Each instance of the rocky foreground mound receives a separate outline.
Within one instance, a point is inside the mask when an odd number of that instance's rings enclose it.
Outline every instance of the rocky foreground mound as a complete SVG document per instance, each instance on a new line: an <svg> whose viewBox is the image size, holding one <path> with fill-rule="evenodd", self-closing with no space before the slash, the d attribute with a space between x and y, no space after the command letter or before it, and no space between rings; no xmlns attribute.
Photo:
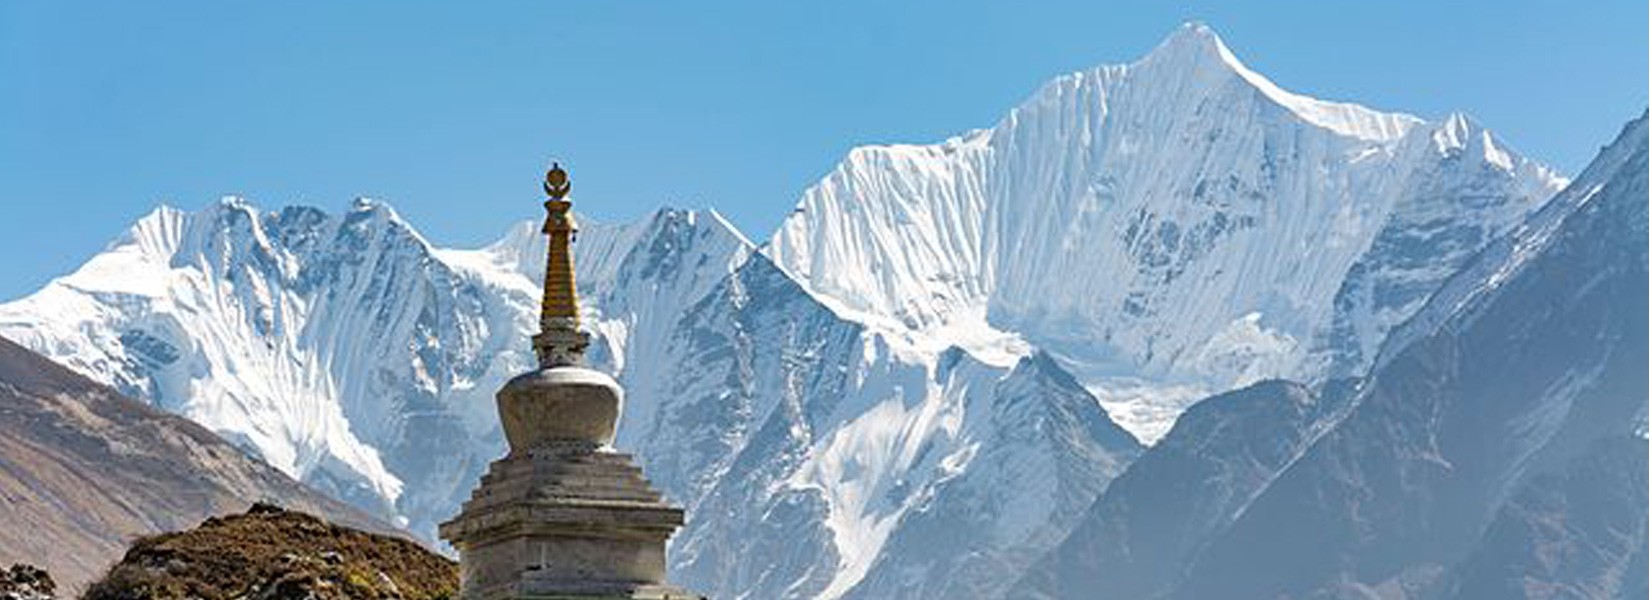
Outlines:
<svg viewBox="0 0 1650 600"><path fill-rule="evenodd" d="M55 583L49 574L43 570L28 564L14 564L8 569L0 569L0 600L52 600L55 596Z"/></svg>
<svg viewBox="0 0 1650 600"><path fill-rule="evenodd" d="M193 530L146 537L137 541L103 579L92 584L83 596L87 600L117 600L191 598L216 599L418 599L454 597L458 586L457 564L411 541L338 526L309 515L259 503L244 514L210 518Z"/></svg>

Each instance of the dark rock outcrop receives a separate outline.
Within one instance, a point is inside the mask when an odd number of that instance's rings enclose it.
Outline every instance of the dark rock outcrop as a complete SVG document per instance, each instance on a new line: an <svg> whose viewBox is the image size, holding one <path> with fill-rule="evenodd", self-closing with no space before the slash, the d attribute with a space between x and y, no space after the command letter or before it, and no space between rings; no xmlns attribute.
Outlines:
<svg viewBox="0 0 1650 600"><path fill-rule="evenodd" d="M1630 125L1573 184L1511 235L1493 245L1433 297L1418 316L1394 334L1346 418L1273 482L1197 560L1176 592L1178 598L1432 598L1446 592L1459 564L1518 548L1480 549L1484 535L1498 536L1497 513L1552 503L1520 495L1519 489L1586 457L1600 440L1633 436L1646 411L1647 377L1646 123L1643 117ZM1628 579L1631 555L1643 556L1644 530L1632 531L1633 516L1593 514L1589 518L1626 522L1624 545L1592 535L1617 536L1617 528L1575 528L1569 546L1607 549L1609 555L1567 571L1549 560L1524 563L1534 570L1518 576L1581 585L1601 592L1528 597L1613 598L1617 589L1644 586ZM1630 502L1603 502L1599 506L1626 511ZM1643 502L1630 507L1642 524ZM1599 563L1627 566L1597 569Z"/></svg>
<svg viewBox="0 0 1650 600"><path fill-rule="evenodd" d="M1584 455L1563 468L1531 479L1503 506L1469 560L1456 571L1457 586L1447 597L1460 600L1584 598L1643 598L1647 515L1647 452L1645 440L1627 435L1602 440Z"/></svg>
<svg viewBox="0 0 1650 600"><path fill-rule="evenodd" d="M56 587L52 578L45 570L26 564L13 564L8 570L0 570L0 600L54 600Z"/></svg>

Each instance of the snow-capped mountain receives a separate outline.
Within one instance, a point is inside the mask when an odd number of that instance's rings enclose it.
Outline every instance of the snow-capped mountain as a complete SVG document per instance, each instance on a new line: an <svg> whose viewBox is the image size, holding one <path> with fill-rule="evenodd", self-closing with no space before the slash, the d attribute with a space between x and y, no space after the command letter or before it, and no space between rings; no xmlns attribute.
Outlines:
<svg viewBox="0 0 1650 600"><path fill-rule="evenodd" d="M28 298L0 307L0 331L78 371L203 424L290 475L380 514L406 516L415 530L425 531L473 484L473 474L492 454L474 452L477 442L501 444L490 404L495 384L528 362L518 334L530 321L488 289L437 260L427 242L383 204L362 200L341 216L301 207L265 213L243 200L229 198L193 214L163 207L147 216L86 265Z"/></svg>
<svg viewBox="0 0 1650 600"><path fill-rule="evenodd" d="M1561 195L1462 269L1383 349L1382 358L1345 418L1286 469L1185 570L1176 598L1369 597L1396 598L1618 598L1644 587L1641 565L1647 536L1642 471L1648 450L1641 434L1650 387L1647 329L1647 177L1650 140L1644 116L1632 123ZM1576 461L1601 461L1626 467L1606 477Z"/></svg>
<svg viewBox="0 0 1650 600"><path fill-rule="evenodd" d="M1185 402L1271 376L1316 382L1328 377L1359 374L1388 329L1414 312L1437 285L1473 253L1554 193L1564 180L1518 154L1460 114L1435 122L1291 94L1244 67L1210 29L1188 24L1135 64L1102 67L1054 79L992 128L928 146L881 146L856 149L805 197L771 240L769 255L813 292L867 323L910 333L935 348L958 342L977 351L1017 338L1047 350L1078 374L1130 431L1149 441L1163 434Z"/></svg>
<svg viewBox="0 0 1650 600"><path fill-rule="evenodd" d="M885 570L907 577L923 574L900 563L920 557L940 564L935 574L972 555L1005 553L1023 544L1043 549L1064 534L1065 515L1085 505L1138 451L1138 444L1108 419L1093 399L1047 359L1026 359L1011 368L984 363L958 349L943 354L939 362L902 354L884 337L833 313L759 255L683 316L668 352L678 360L629 387L631 395L657 397L650 421L626 421L649 474L687 504L690 522L671 547L677 580L720 598L886 597L858 587ZM949 539L904 538L936 515L960 512L987 527L956 531ZM1044 493L1007 502L1028 489ZM973 511L946 506L961 502Z"/></svg>
<svg viewBox="0 0 1650 600"><path fill-rule="evenodd" d="M811 190L762 249L714 213L665 209L629 224L584 223L574 251L594 366L613 372L628 391L616 446L636 453L650 478L689 512L671 548L672 579L722 599L993 597L1004 594L1030 562L1067 538L1114 479L1195 399L1265 378L1292 376L1314 383L1364 372L1391 328L1414 314L1451 273L1541 203L1563 182L1460 115L1436 123L1292 95L1244 68L1206 27L1186 26L1137 63L1070 74L1048 84L994 127L931 146L862 147ZM213 429L287 472L352 502L400 518L424 536L453 513L487 462L504 452L491 396L508 377L529 368L545 245L536 223L524 222L484 249L434 247L384 204L363 200L339 215L301 206L270 213L230 198L195 213L160 208L76 272L0 309L0 334Z"/></svg>
<svg viewBox="0 0 1650 600"><path fill-rule="evenodd" d="M960 350L938 357L897 353L886 339L834 314L801 289L715 214L663 210L635 224L587 224L580 236L578 266L588 325L596 334L592 361L617 373L629 392L618 445L638 451L653 480L696 515L677 541L677 578L728 597L802 597L848 593L895 538L903 548L924 542L892 535L906 519L920 520L930 504L989 502L1004 512L974 518L995 524L954 547L936 545L921 554L937 562L975 552L1003 553L1029 545L1032 557L1064 535L1065 516L1082 508L1140 450L1133 438L1110 422L1095 400L1046 358L1005 365L981 363ZM207 425L289 473L424 532L451 514L486 462L504 451L490 395L509 375L527 369L545 243L526 222L486 249L434 249L382 202L360 201L342 216L302 207L267 213L240 199L227 199L196 213L158 209L83 268L25 299L0 307L0 329L71 366ZM749 569L748 550L765 543L804 555L793 572L775 567L751 579L725 576L723 569ZM793 522L767 508L817 496L821 502ZM990 493L1044 489L1047 499L1010 504ZM814 527L813 544L798 543L796 528Z"/></svg>
<svg viewBox="0 0 1650 600"><path fill-rule="evenodd" d="M0 331L81 372L195 420L252 451L286 473L380 514L404 517L410 529L428 537L468 493L481 469L504 448L491 395L509 378L533 365L528 337L536 325L537 290L528 256L543 257L543 243L525 235L532 225L522 224L492 248L476 251L436 250L385 204L364 199L340 216L301 206L267 213L240 199L229 198L193 214L164 207L149 215L81 269L23 300L0 306ZM587 295L604 300L614 296L610 287L630 283L639 293L621 295L596 320L605 348L623 348L632 327L647 335L667 328L648 324L659 303L692 302L692 281L679 290L661 283L685 282L693 273L641 264L636 256L684 258L637 243L644 238L655 246L713 237L705 246L725 264L696 263L715 282L747 253L749 245L728 227L693 229L701 216L667 209L635 225L590 227L584 237Z"/></svg>
<svg viewBox="0 0 1650 600"><path fill-rule="evenodd" d="M1646 362L1646 128L1637 120L1569 187L1505 236L1492 242L1387 339L1372 374L1360 383L1325 387L1319 397L1295 383L1267 382L1201 401L1106 490L1062 544L1034 564L1009 598L1184 598L1371 597L1401 599L1473 598L1625 598L1646 587L1642 561L1647 531L1644 504Z"/></svg>

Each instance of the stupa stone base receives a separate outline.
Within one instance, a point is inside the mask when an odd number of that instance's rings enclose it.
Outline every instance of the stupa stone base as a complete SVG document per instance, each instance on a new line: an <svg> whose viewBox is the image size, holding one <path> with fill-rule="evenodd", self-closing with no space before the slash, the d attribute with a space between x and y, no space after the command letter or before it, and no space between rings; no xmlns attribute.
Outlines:
<svg viewBox="0 0 1650 600"><path fill-rule="evenodd" d="M480 597L493 598L506 598L526 600L706 600L703 596L670 586L648 585L624 585L602 586L579 583L573 588L564 587L565 582L557 582L556 585L544 588L552 591L535 590L533 585L510 586L490 591L487 595Z"/></svg>
<svg viewBox="0 0 1650 600"><path fill-rule="evenodd" d="M665 503L626 454L614 452L588 442L554 442L495 461L457 517L440 526L440 535L459 549L461 566L461 594L465 600L643 598L657 600L696 600L703 597L665 584L665 542L683 522L683 511Z"/></svg>

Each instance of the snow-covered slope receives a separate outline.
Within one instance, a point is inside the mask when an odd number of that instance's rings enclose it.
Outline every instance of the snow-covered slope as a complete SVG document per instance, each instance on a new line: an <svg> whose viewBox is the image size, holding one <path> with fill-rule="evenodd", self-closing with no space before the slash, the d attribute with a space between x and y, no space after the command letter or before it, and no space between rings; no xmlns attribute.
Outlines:
<svg viewBox="0 0 1650 600"><path fill-rule="evenodd" d="M633 444L651 477L688 507L689 523L671 548L676 580L719 598L916 597L907 580L956 571L964 562L1017 549L1036 555L1064 534L1067 514L1084 506L1138 451L1138 444L1108 419L1093 399L1048 359L1022 361L1014 367L987 364L955 349L934 360L900 351L897 343L833 312L805 292L764 257L756 256L682 315L659 356L672 357L641 378L626 381L630 395L620 445ZM944 540L916 532L937 529L951 532Z"/></svg>
<svg viewBox="0 0 1650 600"><path fill-rule="evenodd" d="M1052 352L1100 396L1127 427L1148 440L1163 434L1184 401L1272 376L1312 381L1361 371L1388 329L1414 311L1436 285L1483 245L1556 191L1563 179L1517 155L1470 119L1457 115L1438 123L1290 94L1243 66L1209 28L1187 24L1137 63L1075 73L1050 82L993 127L929 146L883 146L858 148L805 195L769 243L767 254L814 292L865 322L944 347L954 340L977 352L993 352L1003 339L1022 339Z"/></svg>
<svg viewBox="0 0 1650 600"><path fill-rule="evenodd" d="M694 515L673 552L678 578L723 597L805 598L848 594L869 573L912 571L882 549L894 543L936 572L950 572L980 553L1034 556L1064 535L1068 515L1083 508L1139 450L1137 442L1108 419L1095 400L1049 359L984 363L959 350L937 356L916 352L835 313L805 292L716 214L663 210L631 225L586 223L578 241L578 271L587 324L595 334L593 362L616 373L629 392L617 445L638 452L650 477ZM295 476L383 514L398 516L423 535L452 513L487 461L503 453L491 396L507 377L526 368L545 248L534 222L522 223L492 246L476 250L434 249L382 203L361 201L342 216L302 207L264 213L243 200L227 199L194 214L161 208L79 271L26 298L0 307L0 331L71 366L202 423ZM907 521L945 529L964 516L974 527L942 542L901 530ZM750 550L769 547L793 560L752 571ZM1004 494L1043 489L1046 498L1008 503ZM807 511L775 511L809 498ZM878 585L910 586L881 574Z"/></svg>
<svg viewBox="0 0 1650 600"><path fill-rule="evenodd" d="M244 200L230 198L191 214L168 208L156 210L78 271L21 300L0 306L0 332L94 378L202 423L295 477L378 513L405 517L410 528L428 537L468 492L483 466L503 450L492 395L507 378L528 368L537 292L526 257L543 256L542 242L525 235L526 224L489 249L475 251L435 250L385 204L361 200L341 216L302 206L264 213ZM611 301L595 320L607 347L620 348L634 337L668 329L648 322L661 313L670 319L708 285L691 279L718 280L748 253L749 243L714 217L665 209L632 226L589 226L581 247L589 247L589 296ZM647 260L694 259L694 269L648 268ZM683 244L699 253L679 252L670 244Z"/></svg>
<svg viewBox="0 0 1650 600"><path fill-rule="evenodd" d="M1315 403L1311 391L1291 382L1267 382L1198 402L1110 487L1063 543L1031 567L1010 598L1616 598L1644 589L1645 350L1645 120L1636 121L1569 187L1505 236L1491 242L1388 338L1372 374L1361 381L1326 387Z"/></svg>
<svg viewBox="0 0 1650 600"><path fill-rule="evenodd" d="M1605 460L1642 468L1647 450L1639 431L1650 392L1647 345L1647 153L1650 149L1645 116L1628 125L1573 184L1524 224L1479 255L1390 340L1375 371L1351 405L1350 413L1283 472L1187 568L1175 598L1374 597L1402 599L1445 597L1460 577L1465 598L1613 598L1644 587L1639 561L1646 544L1642 502L1615 489L1636 484L1632 479L1596 478L1574 461ZM1576 513L1552 504L1554 495L1567 495L1577 509L1625 511ZM1624 444L1628 455L1596 446ZM1554 482L1569 488L1530 491ZM1572 549L1584 549L1585 555L1561 556Z"/></svg>
<svg viewBox="0 0 1650 600"><path fill-rule="evenodd" d="M1033 560L1069 534L1083 512L1137 456L1139 447L1133 438L1107 418L1094 398L1045 354L1036 353L986 385L974 384L962 427L963 452L941 461L947 471L903 518L867 574L845 597L868 600L888 598L993 598L1013 589L1018 575ZM940 362L943 376L954 379L980 367L954 349Z"/></svg>
<svg viewBox="0 0 1650 600"><path fill-rule="evenodd" d="M0 332L85 374L192 419L254 452L281 470L347 500L388 514L406 489L404 478L392 472L385 455L408 422L395 418L418 413L394 407L437 401L462 408L458 392L492 364L487 331L450 319L464 303L468 312L486 300L439 265L417 259L428 256L428 245L383 205L362 201L340 217L301 207L268 214L232 197L192 215L164 207L141 219L128 233L73 274L54 281L37 294L0 308ZM427 425L452 430L454 440L470 436L461 419ZM426 493L432 482L417 481ZM379 345L364 340L406 343Z"/></svg>

